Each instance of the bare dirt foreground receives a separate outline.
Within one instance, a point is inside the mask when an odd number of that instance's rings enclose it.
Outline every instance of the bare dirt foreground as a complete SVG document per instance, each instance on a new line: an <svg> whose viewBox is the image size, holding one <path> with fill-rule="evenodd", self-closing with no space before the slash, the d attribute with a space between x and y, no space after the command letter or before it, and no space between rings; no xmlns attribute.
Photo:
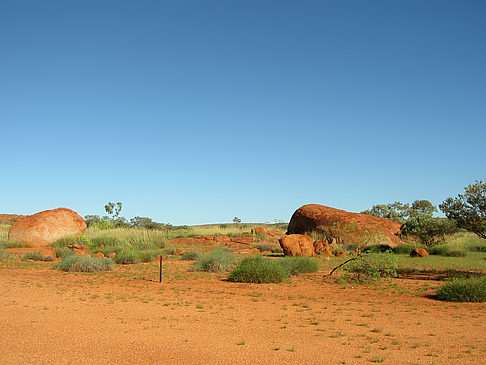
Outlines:
<svg viewBox="0 0 486 365"><path fill-rule="evenodd" d="M437 283L433 281L396 280L392 283L374 287L347 288L322 278L323 272L294 277L291 283L258 285L232 283L222 280L223 276L187 272L190 263L175 260L166 262L166 275L162 285L157 282L157 263L117 268L114 272L92 274L64 273L54 270L47 263L25 264L23 268L11 265L0 266L0 364L335 364L385 363L390 364L484 364L486 356L485 304L445 303L429 297Z"/></svg>

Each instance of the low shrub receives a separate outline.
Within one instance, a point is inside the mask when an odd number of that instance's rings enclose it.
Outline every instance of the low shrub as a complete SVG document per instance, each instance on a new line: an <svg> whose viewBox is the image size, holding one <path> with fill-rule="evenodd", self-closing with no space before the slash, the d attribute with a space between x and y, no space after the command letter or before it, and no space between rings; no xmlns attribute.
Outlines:
<svg viewBox="0 0 486 365"><path fill-rule="evenodd" d="M347 244L342 244L339 248L341 251L346 252L351 252L356 250L360 248L361 247L359 244L351 243L345 243Z"/></svg>
<svg viewBox="0 0 486 365"><path fill-rule="evenodd" d="M181 260L196 260L198 258L199 254L198 252L194 251L187 251L189 252L185 252L182 256L181 254Z"/></svg>
<svg viewBox="0 0 486 365"><path fill-rule="evenodd" d="M97 247L99 247L103 245L106 247L110 246L111 247L116 247L125 246L128 244L127 243L114 236L101 236L99 237L95 237L91 239L91 245Z"/></svg>
<svg viewBox="0 0 486 365"><path fill-rule="evenodd" d="M43 256L41 253L37 252L29 252L25 254L22 257L23 260L43 261L54 261L54 258L51 256Z"/></svg>
<svg viewBox="0 0 486 365"><path fill-rule="evenodd" d="M256 244L254 245L253 246L253 247L258 249L260 252L269 251L271 252L272 251L272 247L268 245L264 244Z"/></svg>
<svg viewBox="0 0 486 365"><path fill-rule="evenodd" d="M366 247L363 251L363 252L374 253L380 253L389 251L393 251L391 247L389 245L383 244L380 244L376 245L371 245ZM410 253L411 249L410 251L407 253Z"/></svg>
<svg viewBox="0 0 486 365"><path fill-rule="evenodd" d="M425 248L424 245L416 244L404 244L396 246L392 249L393 253L400 254L404 254L408 255L415 249L421 247L421 248Z"/></svg>
<svg viewBox="0 0 486 365"><path fill-rule="evenodd" d="M113 261L110 259L106 259L84 256L70 256L63 259L60 263L55 266L62 271L73 272L90 272L112 270L113 268Z"/></svg>
<svg viewBox="0 0 486 365"><path fill-rule="evenodd" d="M127 247L117 252L115 257L114 258L115 263L120 264L135 264L141 262L140 252L130 247Z"/></svg>
<svg viewBox="0 0 486 365"><path fill-rule="evenodd" d="M360 256L356 257L354 260L343 266L345 273L340 279L349 282L363 283L364 284L380 280L384 278L397 277L398 263L397 257L390 252L384 253L364 253Z"/></svg>
<svg viewBox="0 0 486 365"><path fill-rule="evenodd" d="M280 247L272 247L271 252L276 254L280 254L283 253L283 249Z"/></svg>
<svg viewBox="0 0 486 365"><path fill-rule="evenodd" d="M62 259L63 258L65 258L74 255L74 251L68 248L64 247L55 247L56 256Z"/></svg>
<svg viewBox="0 0 486 365"><path fill-rule="evenodd" d="M470 241L465 245L465 249L470 252L486 252L486 240L478 238L475 238L475 239L468 240Z"/></svg>
<svg viewBox="0 0 486 365"><path fill-rule="evenodd" d="M234 282L259 283L280 283L289 277L289 271L282 265L275 260L259 256L247 257L240 262L237 267L232 270L229 275L228 280Z"/></svg>
<svg viewBox="0 0 486 365"><path fill-rule="evenodd" d="M3 243L3 246L6 248L22 248L26 247L26 245L22 243L7 241Z"/></svg>
<svg viewBox="0 0 486 365"><path fill-rule="evenodd" d="M147 241L137 241L132 244L133 247L138 250L156 250L159 248L155 243Z"/></svg>
<svg viewBox="0 0 486 365"><path fill-rule="evenodd" d="M90 240L86 237L85 236L75 237L70 236L68 237L64 237L57 240L49 246L55 247L53 248L60 247L64 247L71 246L75 244L79 244L87 246L90 244Z"/></svg>
<svg viewBox="0 0 486 365"><path fill-rule="evenodd" d="M463 279L455 279L448 282L439 288L437 295L438 299L446 301L459 302L486 302L486 276L481 278Z"/></svg>
<svg viewBox="0 0 486 365"><path fill-rule="evenodd" d="M199 255L197 259L193 269L196 271L217 272L222 272L228 270L233 264L235 260L231 252L226 249L221 248L217 248L210 253L204 254Z"/></svg>
<svg viewBox="0 0 486 365"><path fill-rule="evenodd" d="M175 255L175 250L176 252L175 248L167 248L161 251L161 253L165 255Z"/></svg>
<svg viewBox="0 0 486 365"><path fill-rule="evenodd" d="M317 262L313 259L309 257L299 256L294 257L286 257L282 259L279 263L290 275L298 275L302 273L307 273L316 272L319 270L319 266Z"/></svg>
<svg viewBox="0 0 486 365"><path fill-rule="evenodd" d="M442 245L439 245L432 247L429 251L430 254L435 255L450 257L466 257L466 252L464 248L462 247L454 246Z"/></svg>
<svg viewBox="0 0 486 365"><path fill-rule="evenodd" d="M150 262L154 261L156 256L158 255L160 251L158 250L145 250L143 251L139 251L139 255L141 263L142 262Z"/></svg>
<svg viewBox="0 0 486 365"><path fill-rule="evenodd" d="M7 258L10 255L4 251L4 246L2 245L0 245L0 260Z"/></svg>

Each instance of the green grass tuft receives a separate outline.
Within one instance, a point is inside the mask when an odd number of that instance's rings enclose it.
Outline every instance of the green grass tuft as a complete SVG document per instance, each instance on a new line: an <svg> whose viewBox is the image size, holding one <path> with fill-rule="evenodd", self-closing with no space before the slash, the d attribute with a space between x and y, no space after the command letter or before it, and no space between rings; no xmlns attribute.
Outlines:
<svg viewBox="0 0 486 365"><path fill-rule="evenodd" d="M234 256L227 249L221 248L217 248L210 253L204 254L199 255L193 268L195 271L218 272L222 272L228 270L233 264L235 260Z"/></svg>
<svg viewBox="0 0 486 365"><path fill-rule="evenodd" d="M252 257L248 257L242 260L235 269L231 270L228 280L234 282L259 283L280 283L289 277L289 272L285 267L275 260L259 256Z"/></svg>
<svg viewBox="0 0 486 365"><path fill-rule="evenodd" d="M441 287L439 289L437 295L438 299L446 301L457 302L486 302L486 277L481 278L461 279L455 279L446 283Z"/></svg>
<svg viewBox="0 0 486 365"><path fill-rule="evenodd" d="M319 269L319 264L313 259L309 257L297 256L295 257L286 257L282 259L279 263L285 270L287 270L290 275L298 275L302 273L308 273L317 272Z"/></svg>
<svg viewBox="0 0 486 365"><path fill-rule="evenodd" d="M115 263L120 264L134 264L138 263L142 261L141 259L140 252L130 247L127 247L117 252L115 257L114 258Z"/></svg>

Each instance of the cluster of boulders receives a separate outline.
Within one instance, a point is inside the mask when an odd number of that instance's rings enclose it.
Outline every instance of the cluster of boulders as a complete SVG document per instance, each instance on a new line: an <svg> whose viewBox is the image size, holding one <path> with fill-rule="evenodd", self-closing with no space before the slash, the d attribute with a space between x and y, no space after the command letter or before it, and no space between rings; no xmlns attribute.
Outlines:
<svg viewBox="0 0 486 365"><path fill-rule="evenodd" d="M322 255L333 256L333 250L331 246L332 242L322 240L318 240L314 241L311 237L301 234L292 234L283 236L279 241L281 248L283 249L284 255L289 256L307 256L312 257L318 255Z"/></svg>

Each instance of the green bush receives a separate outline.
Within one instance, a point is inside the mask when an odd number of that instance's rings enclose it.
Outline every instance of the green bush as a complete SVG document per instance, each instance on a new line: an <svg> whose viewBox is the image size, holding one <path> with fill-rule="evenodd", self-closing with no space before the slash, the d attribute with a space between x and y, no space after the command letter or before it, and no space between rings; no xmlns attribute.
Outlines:
<svg viewBox="0 0 486 365"><path fill-rule="evenodd" d="M481 278L465 279L455 279L446 283L441 287L439 289L437 295L438 299L446 301L459 302L486 302L486 277Z"/></svg>
<svg viewBox="0 0 486 365"><path fill-rule="evenodd" d="M282 265L275 260L259 256L249 257L242 260L235 269L232 270L229 275L228 280L234 282L259 283L279 283L285 280L289 275L289 271Z"/></svg>
<svg viewBox="0 0 486 365"><path fill-rule="evenodd" d="M194 266L194 270L198 271L215 272L222 272L228 270L233 264L235 259L231 253L227 249L221 248L217 248L210 253L204 254L199 255Z"/></svg>
<svg viewBox="0 0 486 365"><path fill-rule="evenodd" d="M107 259L97 258L85 256L70 256L63 259L56 267L61 270L71 272L90 272L112 270L113 266L113 262L111 259Z"/></svg>
<svg viewBox="0 0 486 365"><path fill-rule="evenodd" d="M465 246L466 250L470 252L486 252L486 240L478 238L477 238L469 241Z"/></svg>
<svg viewBox="0 0 486 365"><path fill-rule="evenodd" d="M453 246L445 245L439 245L432 247L429 251L430 254L435 255L450 257L466 257L466 252L464 248L462 247Z"/></svg>
<svg viewBox="0 0 486 365"><path fill-rule="evenodd" d="M181 254L181 260L196 260L198 258L199 254L198 252L194 251L187 251L189 252L185 252L182 256Z"/></svg>
<svg viewBox="0 0 486 365"><path fill-rule="evenodd" d="M143 251L139 251L139 255L141 262L150 262L154 261L156 256L158 255L160 251L158 250L145 250Z"/></svg>
<svg viewBox="0 0 486 365"><path fill-rule="evenodd" d="M68 248L64 247L55 247L56 256L62 259L70 256L74 255L74 251Z"/></svg>
<svg viewBox="0 0 486 365"><path fill-rule="evenodd" d="M404 254L408 255L415 249L421 247L422 249L424 245L416 244L402 244L392 249L393 253L400 254Z"/></svg>
<svg viewBox="0 0 486 365"><path fill-rule="evenodd" d="M107 236L103 237L95 237L91 239L91 245L99 247L99 246L104 245L105 247L109 246L112 247L116 247L125 246L127 243L114 236Z"/></svg>
<svg viewBox="0 0 486 365"><path fill-rule="evenodd" d="M44 257L41 253L37 252L29 252L25 254L22 257L23 260L43 261L54 261L54 258L51 256L46 256Z"/></svg>
<svg viewBox="0 0 486 365"><path fill-rule="evenodd" d="M283 253L283 249L280 247L272 247L271 252L272 250L272 253L278 254Z"/></svg>
<svg viewBox="0 0 486 365"><path fill-rule="evenodd" d="M345 243L347 244L343 244L338 248L342 251L345 252L351 252L356 250L360 248L360 246L359 244L351 243Z"/></svg>
<svg viewBox="0 0 486 365"><path fill-rule="evenodd" d="M176 248L172 248L168 247L170 248L166 248L160 252L163 254L166 255L174 255L176 250L174 249Z"/></svg>
<svg viewBox="0 0 486 365"><path fill-rule="evenodd" d="M377 245L371 245L366 247L363 251L363 252L374 253L378 253L390 251L393 249L388 245L384 244L379 244ZM410 251L407 253L410 253L411 249Z"/></svg>
<svg viewBox="0 0 486 365"><path fill-rule="evenodd" d="M428 247L431 247L437 244L444 242L445 235L453 233L457 231L456 223L452 220L445 218L435 218L428 215L420 214L413 216L402 225L401 234L403 236L410 234L418 238L422 243Z"/></svg>
<svg viewBox="0 0 486 365"><path fill-rule="evenodd" d="M120 264L135 264L141 262L140 252L130 247L127 247L117 252L114 258L115 263Z"/></svg>
<svg viewBox="0 0 486 365"><path fill-rule="evenodd" d="M78 244L88 246L90 242L85 236L75 237L70 236L68 237L64 237L57 240L49 246L55 247L53 248L60 247L64 247L71 246L75 244Z"/></svg>
<svg viewBox="0 0 486 365"><path fill-rule="evenodd" d="M155 243L147 241L137 241L132 244L133 247L138 250L156 250L159 248Z"/></svg>
<svg viewBox="0 0 486 365"><path fill-rule="evenodd" d="M386 278L396 277L398 268L397 257L390 252L384 253L364 253L344 266L343 267L345 273L341 279L348 282L364 283L364 284L380 280Z"/></svg>
<svg viewBox="0 0 486 365"><path fill-rule="evenodd" d="M279 263L290 275L298 275L302 273L307 273L316 272L319 270L319 266L317 262L313 259L309 257L298 256L294 257L286 257L282 259Z"/></svg>

